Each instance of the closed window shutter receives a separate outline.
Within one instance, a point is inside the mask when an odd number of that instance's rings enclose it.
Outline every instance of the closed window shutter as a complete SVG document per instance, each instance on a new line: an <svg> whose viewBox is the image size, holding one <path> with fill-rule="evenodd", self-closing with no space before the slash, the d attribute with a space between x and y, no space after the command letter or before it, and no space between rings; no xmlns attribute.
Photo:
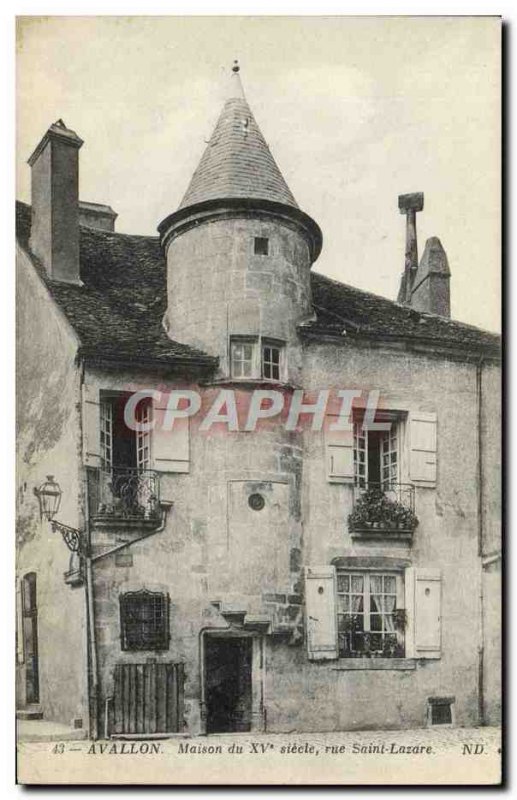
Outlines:
<svg viewBox="0 0 517 800"><path fill-rule="evenodd" d="M435 412L410 412L410 480L421 485L432 487L436 485L437 469L437 421Z"/></svg>
<svg viewBox="0 0 517 800"><path fill-rule="evenodd" d="M335 567L331 566L305 567L306 630L308 658L312 660L323 660L336 659L338 655L337 636L336 591L336 580Z"/></svg>
<svg viewBox="0 0 517 800"><path fill-rule="evenodd" d="M405 591L407 622L406 631L406 657L435 659L441 657L441 574L438 569L430 568L407 568L405 572Z"/></svg>
<svg viewBox="0 0 517 800"><path fill-rule="evenodd" d="M83 443L83 463L89 467L100 468L101 464L100 421L100 409L99 392L98 388L87 384L83 384L82 399Z"/></svg>
<svg viewBox="0 0 517 800"><path fill-rule="evenodd" d="M163 425L168 399L166 392L161 399L153 401L153 415L154 425L152 433L152 445L153 465L154 469L161 472L178 473L188 473L190 468L190 443L189 418L175 418L172 430L164 430Z"/></svg>
<svg viewBox="0 0 517 800"><path fill-rule="evenodd" d="M353 429L347 430L331 430L331 426L338 420L338 415L327 415L325 429L325 448L327 475L328 480L343 482L354 482L354 444Z"/></svg>

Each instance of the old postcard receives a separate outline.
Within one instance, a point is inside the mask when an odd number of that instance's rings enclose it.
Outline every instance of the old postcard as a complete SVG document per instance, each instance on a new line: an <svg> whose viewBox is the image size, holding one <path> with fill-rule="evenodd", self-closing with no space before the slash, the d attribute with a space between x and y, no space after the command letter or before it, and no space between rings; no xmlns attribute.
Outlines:
<svg viewBox="0 0 517 800"><path fill-rule="evenodd" d="M18 780L24 784L498 784L501 779L501 431L500 253L501 21L495 17L54 17L17 18L17 476L16 645Z"/></svg>

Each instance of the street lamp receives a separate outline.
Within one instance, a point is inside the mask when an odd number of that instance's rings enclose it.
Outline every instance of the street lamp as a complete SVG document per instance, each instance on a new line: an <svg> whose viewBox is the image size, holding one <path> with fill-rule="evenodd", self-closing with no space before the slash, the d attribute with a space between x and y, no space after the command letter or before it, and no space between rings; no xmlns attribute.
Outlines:
<svg viewBox="0 0 517 800"><path fill-rule="evenodd" d="M41 518L45 518L50 521L52 520L59 510L61 500L62 492L58 483L54 480L54 476L48 474L46 481L38 488L34 488L34 493L37 497L39 502Z"/></svg>
<svg viewBox="0 0 517 800"><path fill-rule="evenodd" d="M45 518L50 521L52 530L61 534L66 545L72 553L82 553L83 547L83 542L81 532L54 519L59 509L62 495L62 491L58 483L54 480L54 476L48 475L46 480L39 488L35 488L34 493L39 499L41 519Z"/></svg>

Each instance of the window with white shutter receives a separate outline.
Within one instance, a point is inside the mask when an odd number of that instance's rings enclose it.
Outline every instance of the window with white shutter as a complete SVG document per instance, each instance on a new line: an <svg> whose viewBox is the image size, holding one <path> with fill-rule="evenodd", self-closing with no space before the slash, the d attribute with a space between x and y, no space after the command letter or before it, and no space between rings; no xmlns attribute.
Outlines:
<svg viewBox="0 0 517 800"><path fill-rule="evenodd" d="M160 394L160 399L153 401L153 417L154 425L152 433L152 459L153 469L161 472L180 473L188 473L190 468L190 437L189 418L175 418L172 429L168 430L164 429L164 422L169 396L167 392Z"/></svg>
<svg viewBox="0 0 517 800"><path fill-rule="evenodd" d="M437 420L435 412L411 412L409 418L409 430L410 462L409 466L410 480L418 485L430 487L436 486L437 474Z"/></svg>
<svg viewBox="0 0 517 800"><path fill-rule="evenodd" d="M407 616L406 631L406 657L435 659L441 657L441 574L439 570L434 568L406 568L405 574L406 612Z"/></svg>
<svg viewBox="0 0 517 800"><path fill-rule="evenodd" d="M84 383L82 389L83 460L85 466L97 468L101 467L101 448L100 425L100 407L99 392L98 388Z"/></svg>
<svg viewBox="0 0 517 800"><path fill-rule="evenodd" d="M339 419L338 415L326 415L325 426L325 451L327 475L328 481L335 482L354 483L354 436L352 426L347 430L333 430L332 427Z"/></svg>
<svg viewBox="0 0 517 800"><path fill-rule="evenodd" d="M308 659L313 660L325 660L336 659L338 655L337 642L336 595L336 575L334 566L321 566L319 567L305 567L305 576L306 624Z"/></svg>

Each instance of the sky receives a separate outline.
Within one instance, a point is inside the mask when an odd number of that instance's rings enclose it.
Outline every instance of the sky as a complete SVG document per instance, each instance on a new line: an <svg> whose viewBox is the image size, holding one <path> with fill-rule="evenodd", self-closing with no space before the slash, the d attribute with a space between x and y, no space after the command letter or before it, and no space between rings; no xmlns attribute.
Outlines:
<svg viewBox="0 0 517 800"><path fill-rule="evenodd" d="M395 299L404 262L405 218L398 213L398 194L421 191L425 194L424 210L416 216L420 255L429 236L438 236L447 252L451 273L452 317L494 331L500 331L500 171L500 35L498 19L478 17L29 17L17 19L17 197L30 203L30 168L25 162L51 123L61 118L85 140L80 153L80 199L110 204L118 214L117 231L155 235L158 223L177 208L223 106L233 58L239 58L246 99L299 206L317 221L323 232L323 251L313 269L360 288Z"/></svg>

